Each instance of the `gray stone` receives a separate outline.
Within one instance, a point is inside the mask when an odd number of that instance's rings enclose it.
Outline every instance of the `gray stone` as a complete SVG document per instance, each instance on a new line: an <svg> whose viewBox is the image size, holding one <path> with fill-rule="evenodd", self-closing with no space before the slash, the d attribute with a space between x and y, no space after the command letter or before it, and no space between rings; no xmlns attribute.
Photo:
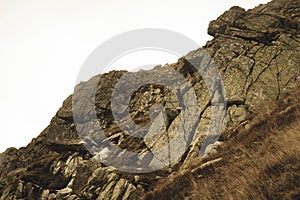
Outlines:
<svg viewBox="0 0 300 200"><path fill-rule="evenodd" d="M208 136L212 137L219 134L209 127L217 104L223 100L219 92L215 91L211 98L203 75L207 73L209 82L216 80L216 76L204 70L204 74L200 74L190 64L197 64L206 70L211 60L205 59L203 50L196 49L174 63L163 67L158 66L151 71L142 71L131 73L124 71L114 71L93 77L89 81L78 84L75 89L76 99L72 94L67 98L46 129L27 146L19 149L11 148L0 154L0 200L13 199L101 199L139 199L140 194L150 189L158 180L171 178L182 169L186 170L198 158L201 147L206 147L205 155L218 155L218 142L213 141L206 146L202 144ZM228 111L221 131L233 130L249 121L261 108L264 103L279 99L300 82L300 37L299 0L276 0L249 10L234 6L209 24L208 33L215 37L203 47L215 63L223 80ZM96 158L100 151L103 160L112 157L117 158L118 163L130 168L133 161L149 166L157 167L165 160L166 167L153 175L131 174L120 172L114 168L106 166ZM123 117L128 110L130 116L125 120L121 120L120 124L116 124L112 111L111 98L116 85L125 74L131 79L122 85L121 90L133 89L133 94L116 95L117 114ZM150 78L162 79L170 85L175 84L179 85L176 92L159 84L151 83ZM110 142L120 147L119 151L112 155L103 153L108 147L104 142ZM172 70L181 73L192 87L190 88L172 75ZM96 84L95 105L86 103L90 95L89 91ZM124 157L125 151L140 152L139 156L132 158ZM178 145L165 151L160 150L173 140ZM141 80L150 82L138 88L134 84ZM192 102L194 93L197 98L194 104L182 105L182 102ZM139 138L129 135L135 132L148 138ZM94 109L98 119L91 119ZM99 124L106 137L100 135ZM129 105L121 104L128 97ZM135 131L131 130L133 125L137 125ZM169 163L169 158L174 158L173 163ZM78 136L76 128L83 134ZM195 133L193 137L185 134ZM172 167L180 163L179 168ZM76 127L73 114L76 116ZM80 112L73 112L72 108ZM156 150L157 154L152 153Z"/></svg>

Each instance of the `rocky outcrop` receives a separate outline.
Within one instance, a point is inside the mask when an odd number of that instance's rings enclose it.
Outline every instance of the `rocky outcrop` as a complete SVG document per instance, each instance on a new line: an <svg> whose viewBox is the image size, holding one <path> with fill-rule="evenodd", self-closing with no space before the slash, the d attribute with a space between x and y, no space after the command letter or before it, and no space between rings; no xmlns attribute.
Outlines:
<svg viewBox="0 0 300 200"><path fill-rule="evenodd" d="M129 107L130 116L136 124L145 126L159 115L160 109L164 109L166 115L159 119L165 122L158 132L148 132L142 133L153 137L144 139L131 136L118 126L114 120L111 104L111 96L117 83L124 74L131 75L125 71L114 71L101 75L97 88L95 99L97 122L87 124L89 115L77 116L77 121L85 134L79 138L73 118L72 105L76 107L76 102L72 102L72 95L67 98L46 129L26 147L18 149L10 148L0 155L0 199L119 199L139 199L139 195L149 190L158 180L170 178L179 171L187 169L192 159L198 157L200 150L207 135L211 134L208 129L215 106L212 102L205 82L199 73L190 64L207 65L207 60L203 59L203 50L199 49L191 52L177 62L166 67L157 67L148 73L156 75L158 79L164 74L173 74L167 70L173 69L182 74L189 83L197 97L197 103L185 109L179 104L179 100L171 90L159 84L147 84L139 88L131 97ZM234 7L209 24L208 33L215 38L208 42L204 48L213 59L222 77L226 93L225 101L227 109L223 130L233 129L249 122L265 102L278 100L299 82L300 76L300 2L296 0L274 0L268 4L260 6L248 11L238 7ZM120 159L121 164L130 167L133 160L137 165L140 160L147 159L149 166L155 166L158 162L150 152L165 146L170 139L175 139L177 134L186 130L178 128L183 119L189 119L184 121L183 125L195 131L195 136L178 138L186 145L187 151L174 162L169 162L167 166L157 171L143 174L137 173L125 173L98 161L95 157L99 148L97 141L97 129L91 125L100 125L109 141L128 151L145 153L146 157L128 158L130 162ZM87 82L81 83L74 89L80 97L77 101L84 101L87 96L88 89L99 76L95 76ZM211 153L216 154L216 144L207 143L205 154ZM133 82L147 78L144 73L135 72ZM179 92L189 98L189 87L182 86ZM157 113L154 104L162 104L163 108L159 108ZM117 158L121 155L123 151L119 151L117 155L105 155ZM197 114L198 118L188 118L190 113ZM119 105L120 115L127 109ZM89 152L85 147L95 150Z"/></svg>
<svg viewBox="0 0 300 200"><path fill-rule="evenodd" d="M297 87L280 99L264 105L251 122L234 129L230 129L223 132L220 139L223 143L218 145L217 149L218 153L202 158L198 158L192 159L190 164L187 169L182 170L171 178L161 180L149 191L144 195L142 199L166 199L170 200L185 199L205 200L210 199L272 199L296 200L299 199L299 191L300 185L299 181L300 161L300 92Z"/></svg>

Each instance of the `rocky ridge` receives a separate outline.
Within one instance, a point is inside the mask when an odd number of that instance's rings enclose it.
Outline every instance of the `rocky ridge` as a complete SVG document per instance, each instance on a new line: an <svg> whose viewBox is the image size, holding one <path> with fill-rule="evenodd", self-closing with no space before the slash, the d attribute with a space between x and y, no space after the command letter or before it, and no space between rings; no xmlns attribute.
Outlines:
<svg viewBox="0 0 300 200"><path fill-rule="evenodd" d="M186 119L187 127L195 126L196 134L184 155L176 162L160 170L149 173L125 173L97 161L93 155L99 147L94 139L97 135L96 127L82 126L86 137L84 146L78 136L74 122L72 108L72 95L67 98L47 128L27 146L19 149L11 148L0 154L0 199L66 199L70 200L79 199L139 199L139 195L149 191L154 184L161 180L170 178L181 171L187 169L193 159L197 158L208 129L213 106L204 81L191 65L190 61L196 62L200 65L206 62L202 60L204 52L200 49L191 52L176 63L168 66L181 73L189 82L198 98L198 106L199 118L195 124ZM209 42L203 47L213 59L220 72L226 92L227 111L223 130L231 130L249 122L265 102L280 100L287 93L300 81L300 2L296 0L274 0L268 4L259 6L247 11L239 7L234 7L209 24L208 33L215 38ZM152 105L163 103L167 116L166 126L160 130L159 135L148 139L141 139L130 136L120 129L114 121L111 109L111 96L115 86L127 71L113 71L102 75L97 88L95 100L96 113L98 121L109 140L123 149L135 152L144 152L160 148L165 145L168 139L174 138L177 133L184 130L178 129L179 123L188 111L179 106L177 97L167 88L157 84L148 84L138 89L130 99L130 116L137 124L146 125L152 120L149 116ZM75 90L84 99L87 94L80 88L88 88L97 76L86 82L79 84ZM166 73L167 68L157 66L154 70L158 76ZM216 154L215 147L220 141L207 147L206 153ZM88 119L83 117L78 120L84 125ZM94 148L95 152L88 152L86 147ZM150 155L149 164L155 163ZM134 76L138 79L146 78L142 76Z"/></svg>

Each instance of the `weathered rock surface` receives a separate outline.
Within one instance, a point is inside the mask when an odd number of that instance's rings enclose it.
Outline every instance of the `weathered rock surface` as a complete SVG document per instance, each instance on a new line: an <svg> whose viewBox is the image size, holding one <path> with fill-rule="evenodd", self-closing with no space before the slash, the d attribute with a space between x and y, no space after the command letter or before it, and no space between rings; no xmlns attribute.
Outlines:
<svg viewBox="0 0 300 200"><path fill-rule="evenodd" d="M170 200L185 199L205 200L210 199L218 200L229 199L252 199L263 200L261 199L295 200L299 199L300 193L300 184L299 180L300 174L300 90L295 87L280 99L275 101L270 102L264 106L250 122L233 129L226 130L219 139L223 142L214 145L216 153L211 152L209 156L192 159L188 167L171 177L161 180L141 198L144 200L153 199L166 199Z"/></svg>
<svg viewBox="0 0 300 200"><path fill-rule="evenodd" d="M214 109L205 83L200 74L191 66L190 62L206 65L207 60L203 60L203 51L199 49L191 52L176 63L169 66L182 74L190 84L198 99L196 105L184 108L179 104L179 100L171 90L159 84L148 84L141 87L130 97L129 112L131 117L135 123L143 126L147 125L161 113L161 107L156 112L152 105L162 104L165 115L159 120L164 122L160 130L151 132L142 132L146 135L153 136L146 139L138 138L128 135L125 130L120 128L114 120L111 104L111 96L116 85L127 71L113 71L109 73L94 77L87 82L79 84L75 90L79 96L76 100L84 102L91 95L86 92L99 79L95 99L97 122L89 123L92 108L87 106L85 115L77 116L76 122L80 122L83 135L79 139L74 122L72 109L72 95L67 98L46 129L26 147L18 149L10 148L0 155L0 199L66 199L70 200L81 199L108 199L112 200L139 199L138 195L149 190L154 183L161 179L167 178L188 166L191 159L197 157L203 140L207 134L214 134L207 132L211 120L210 116ZM223 130L227 130L248 122L265 102L279 99L300 80L300 0L275 0L266 5L262 5L247 11L238 7L234 7L209 24L208 33L215 38L208 42L204 48L213 59L220 72L226 92L227 113ZM179 133L184 133L185 129L180 129L181 119L189 119L184 121L184 126L196 131L194 137L181 138L187 149L184 155L161 170L144 174L137 174L124 173L97 161L94 156L101 147L95 126L100 125L108 139L119 147L128 151L150 153L144 158L134 158L136 162L143 159L148 159L148 164L154 166L158 163L150 152L164 146ZM153 70L158 78L168 73L168 67L158 67ZM136 82L147 79L144 73L136 72L132 82ZM120 116L128 109L118 104ZM188 114L193 112L198 115L197 119L187 118ZM128 162L121 159L122 165L130 167L132 159ZM190 91L184 87L179 90L184 95ZM123 152L121 151L116 155L107 155L116 158ZM117 96L121 100L128 97L122 96ZM92 149L89 153L85 147ZM79 102L73 102L74 107ZM129 122L124 121L124 127ZM215 149L213 144L209 149ZM129 89L130 85L123 85Z"/></svg>

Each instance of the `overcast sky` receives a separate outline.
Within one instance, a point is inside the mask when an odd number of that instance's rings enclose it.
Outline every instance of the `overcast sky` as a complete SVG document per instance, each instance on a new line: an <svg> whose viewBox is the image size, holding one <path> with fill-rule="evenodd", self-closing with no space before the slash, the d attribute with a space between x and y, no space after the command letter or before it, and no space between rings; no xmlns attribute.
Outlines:
<svg viewBox="0 0 300 200"><path fill-rule="evenodd" d="M123 32L141 28L160 28L172 30L185 35L195 41L201 46L211 39L207 34L208 23L236 4L249 10L259 4L268 2L268 0L211 0L207 1L195 0L113 0L47 0L0 0L0 98L1 125L0 140L0 153L10 146L19 147L27 145L33 137L37 137L50 121L66 97L73 92L74 85L81 66L90 53L103 42L112 37ZM116 66L124 68L129 65L133 66L150 63L144 59L148 58L155 63L166 63L178 59L172 55L164 55L148 51L149 55L131 55L118 61Z"/></svg>

